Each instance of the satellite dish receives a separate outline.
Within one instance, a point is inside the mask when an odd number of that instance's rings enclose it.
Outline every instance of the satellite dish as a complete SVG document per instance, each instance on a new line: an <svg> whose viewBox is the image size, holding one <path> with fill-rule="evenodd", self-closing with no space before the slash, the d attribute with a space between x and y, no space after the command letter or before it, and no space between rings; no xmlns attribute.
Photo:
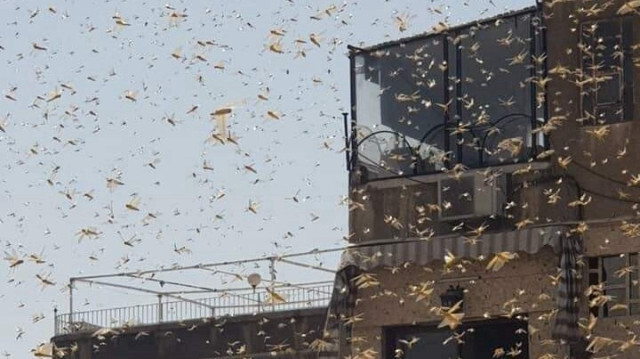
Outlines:
<svg viewBox="0 0 640 359"><path fill-rule="evenodd" d="M256 287L261 283L261 277L260 275L256 273L251 273L247 278L248 283L250 284L254 291L255 291Z"/></svg>

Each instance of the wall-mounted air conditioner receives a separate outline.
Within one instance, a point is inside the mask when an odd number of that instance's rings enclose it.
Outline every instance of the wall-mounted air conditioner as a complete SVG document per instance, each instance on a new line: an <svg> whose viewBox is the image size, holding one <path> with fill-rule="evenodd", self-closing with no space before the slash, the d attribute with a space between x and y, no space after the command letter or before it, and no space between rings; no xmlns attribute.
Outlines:
<svg viewBox="0 0 640 359"><path fill-rule="evenodd" d="M506 182L504 174L488 180L483 174L475 172L461 175L460 178L452 178L448 177L438 181L438 203L441 209L440 216L440 220L444 221L492 216L498 216L502 214L503 209L506 198Z"/></svg>

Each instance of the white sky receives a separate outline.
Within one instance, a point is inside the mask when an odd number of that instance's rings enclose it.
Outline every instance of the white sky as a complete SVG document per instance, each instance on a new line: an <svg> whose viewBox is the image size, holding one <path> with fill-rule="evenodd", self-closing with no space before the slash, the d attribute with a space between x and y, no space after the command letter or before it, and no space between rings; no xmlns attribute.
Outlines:
<svg viewBox="0 0 640 359"><path fill-rule="evenodd" d="M112 272L125 255L131 260L121 270L228 260L340 246L347 231L347 210L340 200L347 195L347 175L344 162L341 113L349 108L349 74L346 44L373 44L423 32L446 17L451 25L531 5L533 0L470 1L470 6L461 1L373 0L349 1L173 1L169 4L189 17L173 27L163 1L0 1L0 64L0 123L7 133L0 132L0 241L7 253L43 253L46 264L25 263L11 271L6 261L0 293L0 351L19 359L53 334L53 307L67 311L67 295L62 291L70 276ZM228 126L240 144L214 145L204 142L216 125L209 120L209 113L222 106L235 106ZM124 296L120 291L91 291L83 287L75 301L91 303L82 309L122 305L155 299ZM313 282L321 274L282 267L278 279ZM287 30L281 41L285 54L266 51L271 28ZM88 226L102 232L98 238L79 241L75 233ZM62 98L29 107L38 96L46 97L54 89L62 90ZM120 173L124 185L110 192L106 187L106 178ZM140 212L129 211L124 206L133 192L141 198ZM50 274L56 286L41 290L35 274ZM401 34L393 20L398 15L409 18L408 30ZM334 3L340 10L318 20L310 19ZM125 246L117 231L127 238L135 235L142 240L133 247ZM115 28L113 16L117 13L131 26ZM147 227L141 221L147 212L160 213ZM250 200L259 203L257 215L245 211ZM321 258L329 268L336 265L337 254ZM212 40L220 46L200 47L195 40ZM123 98L127 89L137 94L136 103ZM108 224L108 205L112 204L116 222ZM52 187L47 182L55 166L60 166ZM311 33L321 38L319 49L308 40ZM266 111L277 111L280 120L267 119ZM188 246L192 254L178 254L173 249ZM177 49L186 58L181 62L170 55ZM174 127L162 118L173 115L178 122ZM269 87L268 102L256 98ZM44 314L45 319L33 324L32 315ZM215 169L209 172L202 169L204 159ZM72 202L65 198L64 191L75 191ZM296 57L296 49L304 49L306 57ZM159 158L155 170L145 164ZM200 106L193 114L185 114L194 104ZM92 202L81 195L93 190ZM62 84L72 85L76 93L63 89ZM300 204L290 199L299 191ZM207 63L195 59L195 54L205 57ZM308 43L296 47L298 37ZM251 164L257 175L243 168ZM222 61L225 70L213 68ZM210 200L222 191L224 198ZM34 50L33 43L48 50ZM439 8L442 16L429 10ZM19 330L26 332L16 341ZM85 101L98 97L99 103ZM217 213L225 218L214 221ZM320 217L312 222L312 213Z"/></svg>

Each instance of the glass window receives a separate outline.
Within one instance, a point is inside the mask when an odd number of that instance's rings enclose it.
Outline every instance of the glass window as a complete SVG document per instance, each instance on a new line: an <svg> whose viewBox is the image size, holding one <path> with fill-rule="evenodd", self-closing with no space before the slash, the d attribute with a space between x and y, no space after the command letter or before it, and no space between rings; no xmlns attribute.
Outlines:
<svg viewBox="0 0 640 359"><path fill-rule="evenodd" d="M627 260L626 256L612 256L610 257L604 257L602 260L602 281L605 282L605 286L610 286L618 284L624 284L626 280L626 276L620 276L619 273L615 273L627 265Z"/></svg>
<svg viewBox="0 0 640 359"><path fill-rule="evenodd" d="M611 298L604 306L591 308L590 311L596 316L600 314L604 316L619 316L640 314L640 289L638 271L638 253L631 253L614 256L598 257L588 258L588 277L589 285L598 285L602 284L603 294Z"/></svg>
<svg viewBox="0 0 640 359"><path fill-rule="evenodd" d="M445 80L442 68L444 57L443 37L431 37L426 40L413 42L367 53L358 54L355 58L355 82L357 114L357 131L360 144L358 148L358 158L361 164L366 165L373 177L386 177L411 174L415 172L435 172L443 168L442 162L444 135L444 112L438 105L444 102Z"/></svg>
<svg viewBox="0 0 640 359"><path fill-rule="evenodd" d="M527 79L531 77L532 57L531 48L534 37L531 36L531 16L522 16L509 18L472 29L470 36L461 41L461 90L463 101L460 123L476 125L462 134L462 152L463 162L471 166L482 162L488 164L498 164L529 156L528 149L531 145L531 116L535 116L531 111L532 92L531 83ZM508 146L510 138L513 146Z"/></svg>
<svg viewBox="0 0 640 359"><path fill-rule="evenodd" d="M619 304L622 305L626 305L628 302L626 297L627 291L625 287L620 288L612 289L605 289L605 295L611 296L611 301L606 305L605 310L607 314L604 315L610 317L617 316L622 316L627 314L625 307L616 306Z"/></svg>
<svg viewBox="0 0 640 359"><path fill-rule="evenodd" d="M633 32L633 28L629 19L624 17L594 22L584 23L581 27L581 39L582 75L580 79L584 84L582 88L582 108L584 124L589 125L599 125L624 121L633 117L633 80L633 68L631 48Z"/></svg>

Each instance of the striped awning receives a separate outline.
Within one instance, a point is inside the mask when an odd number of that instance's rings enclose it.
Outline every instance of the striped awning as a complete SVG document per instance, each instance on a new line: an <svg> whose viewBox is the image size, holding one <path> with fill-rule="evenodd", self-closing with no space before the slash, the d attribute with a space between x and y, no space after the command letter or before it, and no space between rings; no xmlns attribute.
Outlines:
<svg viewBox="0 0 640 359"><path fill-rule="evenodd" d="M441 236L426 240L409 239L405 240L368 242L355 245L344 251L336 275L333 295L330 303L326 331L335 338L338 331L338 318L354 307L355 293L351 280L357 272L370 270L380 267L391 267L409 263L423 266L437 260L443 260L448 251L458 258L477 258L481 256L487 257L498 252L525 252L533 255L546 246L550 246L561 258L560 264L561 276L557 294L557 312L552 331L554 338L572 342L581 338L578 324L579 310L577 299L581 294L580 282L577 278L577 258L581 252L582 245L579 237L571 234L565 226L550 226L485 234L475 244L471 244L464 236Z"/></svg>
<svg viewBox="0 0 640 359"><path fill-rule="evenodd" d="M412 239L389 241L374 241L358 244L345 250L342 255L339 270L353 266L365 271L380 267L391 267L409 263L420 265L425 265L436 260L443 260L448 251L458 258L477 258L481 256L486 257L497 252L525 252L533 255L546 246L551 246L557 254L561 251L560 237L566 231L565 227L557 226L490 233L483 234L474 244L462 235L437 236L427 240Z"/></svg>
<svg viewBox="0 0 640 359"><path fill-rule="evenodd" d="M581 251L581 241L579 237L570 234L566 226L550 226L548 227L490 233L483 235L474 245L462 236L441 236L426 240L379 241L358 244L344 251L336 275L333 294L330 302L325 332L338 343L340 336L340 320L355 308L356 294L351 279L360 271L365 271L380 267L391 267L409 263L420 265L426 265L435 260L443 260L447 250L457 257L468 258L487 257L498 252L525 252L533 255L546 246L551 246L560 257L561 280L557 290L557 315L553 324L552 333L554 338L572 342L580 339L580 332L578 323L579 311L577 300L581 292L580 283L577 279L577 258Z"/></svg>

